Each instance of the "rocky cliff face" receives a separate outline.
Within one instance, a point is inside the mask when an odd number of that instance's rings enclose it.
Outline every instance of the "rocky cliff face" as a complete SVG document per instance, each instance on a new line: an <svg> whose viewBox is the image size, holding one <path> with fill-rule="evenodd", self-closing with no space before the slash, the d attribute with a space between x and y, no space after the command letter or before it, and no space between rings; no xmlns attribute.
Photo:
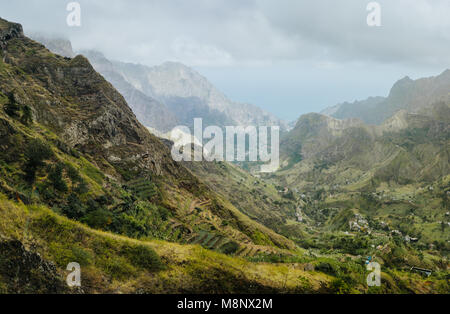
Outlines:
<svg viewBox="0 0 450 314"><path fill-rule="evenodd" d="M95 69L105 77L123 96L141 123L148 127L151 127L162 132L167 132L179 124L178 120L175 114L164 104L147 95L128 82L122 74L116 70L114 64L105 58L101 53L94 51L83 51L82 54L86 56L90 61Z"/></svg>
<svg viewBox="0 0 450 314"><path fill-rule="evenodd" d="M60 294L69 291L62 277L57 271L56 266L52 263L43 259L39 254L29 250L24 247L23 243L17 240L2 239L0 236L0 276L1 280L5 286L0 288L0 293L19 294L35 293L52 294L56 293Z"/></svg>
<svg viewBox="0 0 450 314"><path fill-rule="evenodd" d="M105 77L124 97L141 123L162 132L166 132L178 125L192 126L194 118L202 117L206 125L216 125L220 126L233 125L278 125L283 129L287 129L287 124L273 115L253 105L233 102L211 84L208 80L192 69L180 63L169 62L153 67L107 60L103 54L97 51L89 50L81 53L89 59L95 69ZM32 38L44 44L48 49L57 54L67 57L75 57L69 40L53 39L36 33Z"/></svg>
<svg viewBox="0 0 450 314"><path fill-rule="evenodd" d="M321 152L327 147L336 139L345 135L355 129L364 129L364 125L362 121L358 119L341 120L315 113L310 113L312 114L303 115L297 122L296 126L289 133L284 136L280 145L283 155L287 156L290 155L302 154L304 158L310 157Z"/></svg>
<svg viewBox="0 0 450 314"><path fill-rule="evenodd" d="M8 41L15 38L20 38L24 37L23 29L21 25L19 24L13 23L9 23L1 19L0 20L0 46L3 50L6 46Z"/></svg>
<svg viewBox="0 0 450 314"><path fill-rule="evenodd" d="M192 123L193 118L203 117L205 124L222 126L229 125L279 125L283 130L287 127L285 123L271 114L253 105L237 103L230 100L222 93L215 88L207 79L192 69L182 64L173 62L167 62L160 66L150 67L114 62L115 66L118 70L126 79L131 84L136 88L146 94L164 103L176 113L180 121L189 121Z"/></svg>
<svg viewBox="0 0 450 314"><path fill-rule="evenodd" d="M30 202L33 187L25 181L23 173L11 174L24 168L24 149L32 142L39 139L51 147L56 159L49 162L48 168L43 169L42 176L37 185L48 191L50 187L43 187L48 181L47 176L53 163L64 165L71 164L71 169L81 178L86 168L89 173L88 177L84 177L85 191L91 194L106 193L109 200L119 206L125 201L120 194L121 186L132 179L150 187L143 198L149 206L166 206L178 222L183 235L173 239L181 242L189 229L183 226L185 217L177 215L177 205L186 197L214 198L213 194L193 175L181 165L173 161L169 149L148 131L137 119L123 97L101 75L97 73L85 57L79 56L72 59L52 54L44 46L25 37L10 37L0 51L0 145L2 149L0 156L1 163L0 193L15 199L19 198L26 203ZM62 208L73 205L78 202L78 207L92 208L75 188L70 182L64 183L68 179L65 172L61 173L63 192L53 190L53 194L44 196L41 192L35 202L51 206L56 205ZM5 109L11 102L21 110L27 108L31 111L32 121L27 123L20 119L20 115L13 114L9 115ZM103 224L101 228L119 233L123 232L123 223L117 222L118 227L112 230L108 224ZM100 219L120 215L111 208L99 215ZM24 193L17 190L21 183L28 187L28 191ZM80 220L86 213L70 217ZM166 192L167 197L152 197ZM6 164L11 165L7 170L2 166Z"/></svg>
<svg viewBox="0 0 450 314"><path fill-rule="evenodd" d="M26 76L18 76L14 82L18 85L13 86L7 77L1 79L1 91L5 94L15 89L17 101L30 106L37 121L49 127L60 135L63 140L72 147L95 156L101 156L106 160L117 163L131 163L160 175L164 174L163 169L177 171L180 167L173 163L168 150L140 124L122 96L100 75L96 72L87 59L82 56L78 56L73 59L67 59L49 53L39 44L25 37L17 38L6 41L2 54L7 63L22 70ZM5 30L5 34L18 34L16 30L21 29L14 25L9 31ZM32 92L29 88L30 84L40 92Z"/></svg>

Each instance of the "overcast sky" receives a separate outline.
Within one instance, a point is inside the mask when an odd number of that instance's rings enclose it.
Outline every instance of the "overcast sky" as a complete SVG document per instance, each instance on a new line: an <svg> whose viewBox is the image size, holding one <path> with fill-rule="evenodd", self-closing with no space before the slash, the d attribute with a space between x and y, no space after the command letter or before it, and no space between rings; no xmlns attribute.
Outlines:
<svg viewBox="0 0 450 314"><path fill-rule="evenodd" d="M370 0L115 0L80 0L82 27L69 27L66 22L68 0L0 0L0 17L23 24L26 33L41 32L64 36L71 40L75 49L98 49L111 59L153 65L168 61L178 61L195 68L233 100L254 103L288 120L293 120L303 113L320 110L340 102L387 94L394 81L407 75L413 78L436 75L450 67L450 0L378 0L381 7L381 27L368 27L366 20L368 13L366 7Z"/></svg>

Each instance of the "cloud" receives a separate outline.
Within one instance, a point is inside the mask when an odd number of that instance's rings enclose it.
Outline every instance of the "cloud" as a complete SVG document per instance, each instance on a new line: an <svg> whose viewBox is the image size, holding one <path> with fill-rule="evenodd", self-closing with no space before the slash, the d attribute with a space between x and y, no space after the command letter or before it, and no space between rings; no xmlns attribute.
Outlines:
<svg viewBox="0 0 450 314"><path fill-rule="evenodd" d="M450 61L450 0L400 0L394 1L380 0L382 11L382 27L372 28L366 25L366 5L371 1L353 0L342 1L328 0L305 1L291 0L133 0L98 0L94 1L80 0L82 11L82 27L78 29L65 26L67 0L17 0L0 3L0 9L6 16L23 23L30 31L59 32L71 38L75 47L82 49L99 47L110 57L137 62L156 63L168 60L180 61L193 66L220 66L265 64L285 60L301 60L312 59L320 64L368 60L386 63L393 62L448 65Z"/></svg>
<svg viewBox="0 0 450 314"><path fill-rule="evenodd" d="M340 1L325 0L304 2L284 0L278 1L276 6L272 1L262 0L261 10L267 13L269 19L274 26L298 42L311 47L314 52L322 58L332 60L343 60L358 61L373 60L381 62L441 63L449 65L450 51L449 37L450 31L450 2L446 0L429 1L425 0L416 0L380 1L382 27L368 27L366 20L367 15L366 6L370 1L357 0L344 2Z"/></svg>

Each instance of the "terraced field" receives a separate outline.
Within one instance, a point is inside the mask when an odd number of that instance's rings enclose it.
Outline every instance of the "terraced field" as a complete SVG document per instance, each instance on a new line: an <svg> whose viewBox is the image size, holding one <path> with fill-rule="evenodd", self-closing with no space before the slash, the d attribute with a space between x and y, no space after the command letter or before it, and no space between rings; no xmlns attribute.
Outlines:
<svg viewBox="0 0 450 314"><path fill-rule="evenodd" d="M147 178L141 178L134 180L127 183L127 185L133 194L134 195L139 198L145 200L151 200L155 198L158 194L158 190L156 184Z"/></svg>
<svg viewBox="0 0 450 314"><path fill-rule="evenodd" d="M211 200L201 200L195 199L190 202L188 207L186 205L185 221L189 221L189 225L171 218L166 231L172 235L176 233L184 233L186 236L185 244L191 244L200 245L204 248L237 256L246 257L251 257L257 254L264 253L270 254L273 253L280 253L280 250L269 246L255 245L252 243L251 239L241 233L235 234L234 229L229 227L221 228L217 227L224 223L220 219L211 212L211 208L212 204Z"/></svg>

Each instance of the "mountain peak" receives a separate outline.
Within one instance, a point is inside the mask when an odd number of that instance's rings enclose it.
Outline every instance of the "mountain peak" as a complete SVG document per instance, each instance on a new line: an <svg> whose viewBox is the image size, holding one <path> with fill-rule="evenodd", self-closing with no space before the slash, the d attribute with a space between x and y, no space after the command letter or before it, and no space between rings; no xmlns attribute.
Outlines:
<svg viewBox="0 0 450 314"><path fill-rule="evenodd" d="M15 38L19 38L24 37L23 29L21 24L13 23L12 23L0 18L0 45L1 49L4 49L8 41Z"/></svg>
<svg viewBox="0 0 450 314"><path fill-rule="evenodd" d="M76 57L72 46L71 41L66 38L56 35L52 36L52 35L43 34L39 33L32 33L27 35L28 37L44 45L47 49L56 54L65 57L71 58Z"/></svg>
<svg viewBox="0 0 450 314"><path fill-rule="evenodd" d="M165 61L161 66L169 68L178 68L189 69L189 67L188 67L182 63L174 61Z"/></svg>
<svg viewBox="0 0 450 314"><path fill-rule="evenodd" d="M107 61L109 64L110 62L110 61L106 59L105 55L101 52L97 50L82 50L80 53L87 58L92 61L92 60L99 61Z"/></svg>
<svg viewBox="0 0 450 314"><path fill-rule="evenodd" d="M413 86L413 85L415 81L410 78L409 76L405 76L405 77L399 80L395 83L391 89L389 97L393 97L406 94L409 87Z"/></svg>
<svg viewBox="0 0 450 314"><path fill-rule="evenodd" d="M199 73L185 64L178 62L171 61L167 61L162 64L162 65L154 67L153 69L155 70L162 71L170 73L176 73L179 75L187 75L192 78L191 79L195 78L196 80L205 81L206 81L206 78L205 78Z"/></svg>
<svg viewBox="0 0 450 314"><path fill-rule="evenodd" d="M443 72L442 72L440 76L449 76L450 78L450 69L447 69Z"/></svg>

